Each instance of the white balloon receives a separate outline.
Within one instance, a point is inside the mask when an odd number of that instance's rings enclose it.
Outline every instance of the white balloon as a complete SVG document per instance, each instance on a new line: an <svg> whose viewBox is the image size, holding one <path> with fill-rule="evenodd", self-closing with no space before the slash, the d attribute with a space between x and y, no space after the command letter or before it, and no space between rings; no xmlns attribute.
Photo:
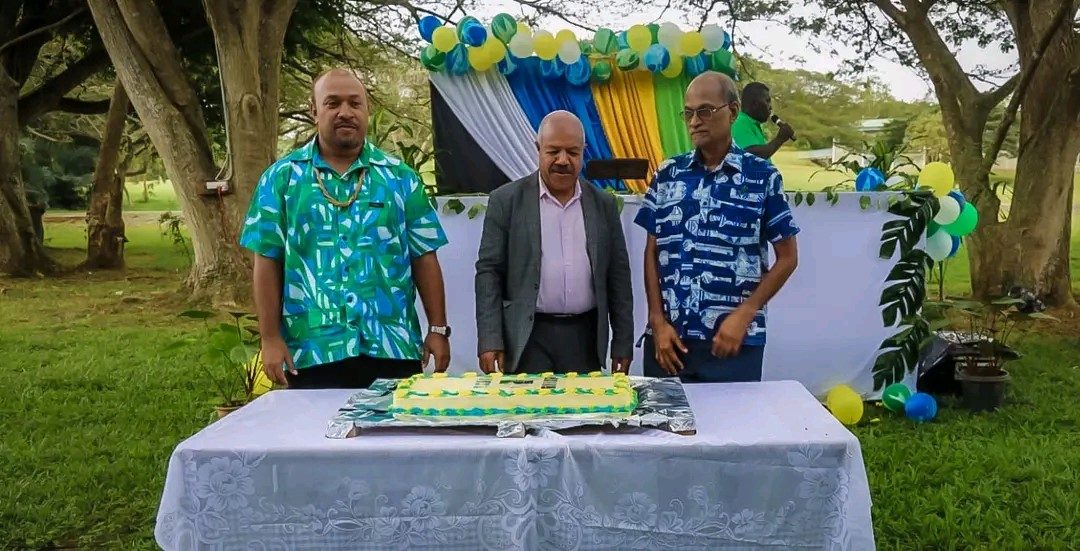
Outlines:
<svg viewBox="0 0 1080 551"><path fill-rule="evenodd" d="M660 26L657 35L657 42L667 47L669 51L677 51L683 32L673 23L668 22Z"/></svg>
<svg viewBox="0 0 1080 551"><path fill-rule="evenodd" d="M950 196L939 197L939 210L933 219L935 223L944 226L952 223L957 219L961 211L960 205L956 199Z"/></svg>
<svg viewBox="0 0 1080 551"><path fill-rule="evenodd" d="M947 258L952 249L952 238L948 233L941 229L927 238L925 252L935 261L940 262Z"/></svg>
<svg viewBox="0 0 1080 551"><path fill-rule="evenodd" d="M572 41L566 41L559 46L558 56L561 61L566 64L569 65L576 63L580 58L582 54L579 43Z"/></svg>
<svg viewBox="0 0 1080 551"><path fill-rule="evenodd" d="M533 37L519 32L512 38L508 45L508 48L515 57L522 58L526 58L531 56L533 52Z"/></svg>
<svg viewBox="0 0 1080 551"><path fill-rule="evenodd" d="M723 47L724 39L724 31L716 24L710 24L703 27L700 33L702 36L704 43L704 49L707 51L715 51L720 49Z"/></svg>

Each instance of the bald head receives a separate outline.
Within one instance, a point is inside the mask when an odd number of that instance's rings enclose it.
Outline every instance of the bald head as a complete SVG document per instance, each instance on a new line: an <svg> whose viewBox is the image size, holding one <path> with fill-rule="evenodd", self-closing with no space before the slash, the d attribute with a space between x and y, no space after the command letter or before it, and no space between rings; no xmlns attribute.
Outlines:
<svg viewBox="0 0 1080 551"><path fill-rule="evenodd" d="M733 79L725 74L713 71L706 71L693 79L689 85L687 91L688 96L692 89L700 95L707 97L715 96L714 100L717 105L739 101L739 95L737 87Z"/></svg>
<svg viewBox="0 0 1080 551"><path fill-rule="evenodd" d="M368 124L369 108L366 88L355 74L343 68L334 68L323 73L314 80L312 91L312 114L316 121L318 129L320 151L324 154L345 155L358 154L364 143Z"/></svg>
<svg viewBox="0 0 1080 551"><path fill-rule="evenodd" d="M551 193L562 201L567 200L573 193L582 169L585 141L583 124L575 114L565 111L556 111L547 115L542 121L538 130L537 142L539 153L539 166L541 179Z"/></svg>
<svg viewBox="0 0 1080 551"><path fill-rule="evenodd" d="M703 151L707 150L717 155L725 154L731 142L731 126L738 113L738 91L733 80L726 75L709 70L693 79L687 89L684 102L684 117L687 123L691 140L697 149Z"/></svg>
<svg viewBox="0 0 1080 551"><path fill-rule="evenodd" d="M549 139L553 136L571 138L576 138L583 147L585 141L583 124L576 115L568 111L563 110L559 110L550 113L543 118L538 129L538 134L537 143L542 147L545 138Z"/></svg>

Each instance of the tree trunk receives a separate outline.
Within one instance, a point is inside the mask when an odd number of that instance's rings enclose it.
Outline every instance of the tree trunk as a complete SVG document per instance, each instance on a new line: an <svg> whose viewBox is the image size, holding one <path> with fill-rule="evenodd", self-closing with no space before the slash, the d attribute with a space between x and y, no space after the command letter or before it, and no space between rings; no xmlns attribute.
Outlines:
<svg viewBox="0 0 1080 551"><path fill-rule="evenodd" d="M193 299L208 299L219 304L242 304L250 301L250 258L238 245L238 234L258 175L252 176L255 164L261 163L260 174L272 159L277 137L276 127L266 132L262 105L277 113L277 86L284 29L296 0L237 0L214 2L211 11L219 22L214 33L237 32L235 36L217 37L222 59L222 77L228 90L229 124L240 128L236 136L230 135L237 174L230 182L230 193L219 195L207 194L207 182L218 179L198 98L186 77L178 53L156 8L139 0L89 0L93 16L119 76L163 162L177 194L194 247L194 264L187 280ZM262 57L271 47L265 44L278 35L277 56ZM272 73L273 79L258 78Z"/></svg>
<svg viewBox="0 0 1080 551"><path fill-rule="evenodd" d="M1026 287L1051 306L1075 307L1070 271L1071 227L1073 213L1075 165L1080 149L1077 119L1080 114L1080 63L1075 54L1080 38L1070 25L1063 25L1055 30L1032 75L1030 84L1022 99L1023 116L1020 120L1020 150L1008 219L990 232L992 240L987 240L988 246L979 251L979 265L995 267L988 273L976 274L974 256L972 263L972 283L975 294L982 297L999 296L1011 286ZM1029 1L1006 4L1006 12L1016 35L1022 71L1031 63L1039 41L1050 29L1052 14L1061 7L1060 0ZM989 213L980 210L980 226Z"/></svg>
<svg viewBox="0 0 1080 551"><path fill-rule="evenodd" d="M58 267L48 256L36 233L27 202L25 190L21 175L21 167L19 145L20 127L18 121L19 85L7 73L0 63L0 273L22 277L54 272Z"/></svg>
<svg viewBox="0 0 1080 551"><path fill-rule="evenodd" d="M120 153L130 103L121 83L117 79L111 101L96 167L87 218L87 259L84 267L96 269L118 269L124 267L123 250L126 239L122 209L123 199L124 173L119 169Z"/></svg>

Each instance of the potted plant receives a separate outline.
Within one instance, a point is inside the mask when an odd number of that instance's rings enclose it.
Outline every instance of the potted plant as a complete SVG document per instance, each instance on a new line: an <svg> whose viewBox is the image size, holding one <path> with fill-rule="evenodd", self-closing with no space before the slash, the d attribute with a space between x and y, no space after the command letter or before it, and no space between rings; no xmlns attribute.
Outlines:
<svg viewBox="0 0 1080 551"><path fill-rule="evenodd" d="M206 330L204 335L180 340L169 345L166 350L193 347L202 348L202 359L196 363L207 380L213 387L217 395L215 407L219 419L254 399L260 380L261 370L250 367L259 349L259 335L255 316L241 312L230 312L233 321L211 324L210 320L216 316L211 312L191 310L179 314L180 317L202 320Z"/></svg>
<svg viewBox="0 0 1080 551"><path fill-rule="evenodd" d="M1057 320L1044 312L1046 306L1031 293L1021 288L1014 288L1005 296L989 302L967 300L947 301L937 301L928 304L937 310L943 318L948 311L954 311L963 316L967 325L967 331L963 333L961 341L952 355L956 366L955 378L961 383L962 399L965 407L972 411L993 411L1002 405L1008 384L1011 379L1010 373L1003 367L1006 361L1020 357L1008 347L1016 329L1037 320Z"/></svg>

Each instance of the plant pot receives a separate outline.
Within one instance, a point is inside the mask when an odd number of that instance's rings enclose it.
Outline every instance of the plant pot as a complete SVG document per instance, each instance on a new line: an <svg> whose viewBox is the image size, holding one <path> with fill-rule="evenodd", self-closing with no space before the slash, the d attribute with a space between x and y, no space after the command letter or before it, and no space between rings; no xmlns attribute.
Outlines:
<svg viewBox="0 0 1080 551"><path fill-rule="evenodd" d="M997 375L976 375L959 369L956 374L956 379L961 382L962 398L965 407L973 412L994 411L1003 404L1006 388L1011 378L1008 372L1002 369Z"/></svg>
<svg viewBox="0 0 1080 551"><path fill-rule="evenodd" d="M218 419L220 419L232 412L235 411L243 406L243 404L232 404L234 405L222 406L216 406L215 409L216 410Z"/></svg>

